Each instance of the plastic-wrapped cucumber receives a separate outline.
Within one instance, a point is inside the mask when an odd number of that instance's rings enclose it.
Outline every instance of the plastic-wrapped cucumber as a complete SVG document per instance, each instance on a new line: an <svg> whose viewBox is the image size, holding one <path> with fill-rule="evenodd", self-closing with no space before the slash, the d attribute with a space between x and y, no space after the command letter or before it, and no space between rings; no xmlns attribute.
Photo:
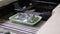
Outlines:
<svg viewBox="0 0 60 34"><path fill-rule="evenodd" d="M3 33L6 34L12 34L9 32L5 32L7 33Z"/></svg>

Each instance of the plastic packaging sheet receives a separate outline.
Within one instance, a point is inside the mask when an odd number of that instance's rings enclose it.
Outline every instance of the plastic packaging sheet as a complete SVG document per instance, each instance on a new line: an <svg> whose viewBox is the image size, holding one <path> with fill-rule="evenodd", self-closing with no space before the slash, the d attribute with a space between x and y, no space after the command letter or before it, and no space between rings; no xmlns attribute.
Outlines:
<svg viewBox="0 0 60 34"><path fill-rule="evenodd" d="M15 24L10 21L6 21L6 22L0 25L1 27L6 28L17 31L27 34L35 34L38 30L40 27L41 26L38 26L34 27L25 25L19 24ZM45 23L45 22L44 21L44 23Z"/></svg>

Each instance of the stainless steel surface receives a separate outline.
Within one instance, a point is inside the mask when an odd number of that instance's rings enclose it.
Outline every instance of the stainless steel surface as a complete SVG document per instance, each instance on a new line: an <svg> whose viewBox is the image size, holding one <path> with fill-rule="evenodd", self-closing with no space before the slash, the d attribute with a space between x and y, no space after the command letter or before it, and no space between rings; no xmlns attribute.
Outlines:
<svg viewBox="0 0 60 34"><path fill-rule="evenodd" d="M18 1L16 0L0 0L0 7L7 5L15 1Z"/></svg>

